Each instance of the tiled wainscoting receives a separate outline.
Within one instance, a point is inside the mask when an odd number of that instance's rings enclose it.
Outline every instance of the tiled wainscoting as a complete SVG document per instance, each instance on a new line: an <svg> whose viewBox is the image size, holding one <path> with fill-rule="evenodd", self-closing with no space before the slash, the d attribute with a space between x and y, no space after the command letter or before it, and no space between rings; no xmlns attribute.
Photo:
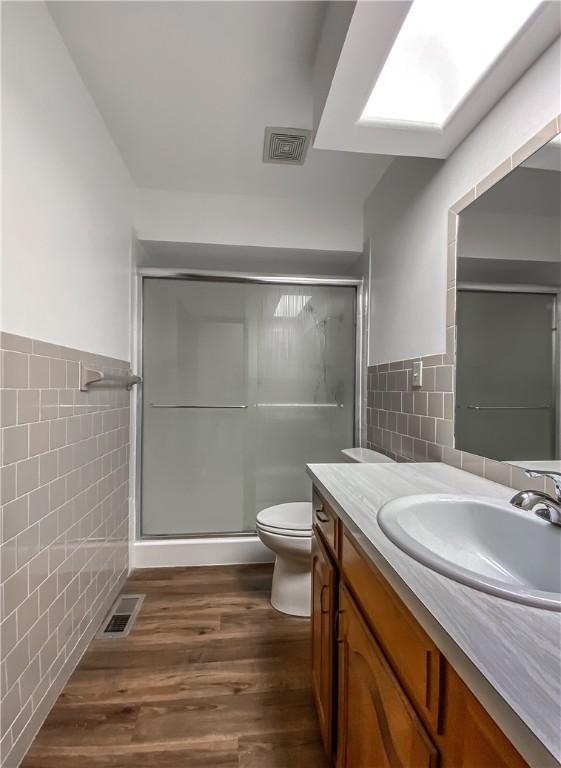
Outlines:
<svg viewBox="0 0 561 768"><path fill-rule="evenodd" d="M79 359L109 374L127 371L128 363L3 333L1 421L2 430L1 523L1 698L2 765L11 768L17 765L116 594L128 570L128 480L130 396L124 387L92 386L89 392L79 391Z"/></svg>
<svg viewBox="0 0 561 768"><path fill-rule="evenodd" d="M452 446L453 414L453 365L445 364L443 355L435 355L423 359L423 388L412 388L413 359L374 366L368 368L368 392L367 429L368 442L397 460L442 461L444 446Z"/></svg>

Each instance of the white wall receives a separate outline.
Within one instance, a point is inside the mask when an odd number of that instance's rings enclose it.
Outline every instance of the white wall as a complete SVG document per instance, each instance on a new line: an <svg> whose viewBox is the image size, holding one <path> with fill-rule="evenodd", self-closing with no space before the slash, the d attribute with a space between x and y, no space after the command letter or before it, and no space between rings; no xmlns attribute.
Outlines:
<svg viewBox="0 0 561 768"><path fill-rule="evenodd" d="M246 195L201 194L147 189L138 189L136 194L135 225L140 240L201 243L350 251L360 251L362 247L362 211L355 198L344 203L339 200L323 199L257 197Z"/></svg>
<svg viewBox="0 0 561 768"><path fill-rule="evenodd" d="M557 40L526 73L445 162L397 157L365 205L365 237L372 239L372 268L369 364L445 352L445 319L447 210L468 190L533 135L561 112L561 41Z"/></svg>
<svg viewBox="0 0 561 768"><path fill-rule="evenodd" d="M3 76L3 211L2 324L3 330L51 342L124 359L129 358L129 289L132 183L117 151L44 3L3 3Z"/></svg>

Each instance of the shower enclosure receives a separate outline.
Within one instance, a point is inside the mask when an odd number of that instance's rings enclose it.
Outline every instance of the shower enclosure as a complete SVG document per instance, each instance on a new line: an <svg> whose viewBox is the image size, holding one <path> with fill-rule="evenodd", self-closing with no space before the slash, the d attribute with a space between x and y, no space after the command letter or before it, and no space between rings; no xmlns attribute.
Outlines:
<svg viewBox="0 0 561 768"><path fill-rule="evenodd" d="M141 536L146 537L183 537L253 533L257 511L277 503L309 499L311 491L304 467L309 462L340 461L340 450L355 443L356 284L273 283L247 281L143 277L143 357L141 509Z"/></svg>

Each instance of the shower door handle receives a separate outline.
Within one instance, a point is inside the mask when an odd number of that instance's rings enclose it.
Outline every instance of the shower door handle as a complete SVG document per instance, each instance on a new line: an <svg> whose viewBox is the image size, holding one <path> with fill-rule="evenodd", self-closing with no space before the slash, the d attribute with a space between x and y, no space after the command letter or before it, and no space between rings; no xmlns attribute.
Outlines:
<svg viewBox="0 0 561 768"><path fill-rule="evenodd" d="M152 408L181 409L247 409L251 406L249 404L229 405L206 405L184 404L167 404L151 403L148 405ZM342 408L344 404L336 403L256 403L255 407L273 407L330 408Z"/></svg>
<svg viewBox="0 0 561 768"><path fill-rule="evenodd" d="M523 405L517 406L507 406L501 405L497 406L475 405L469 404L469 405L462 406L469 410L482 411L511 410L550 410L554 407L550 405L543 405L527 406ZM457 408L461 409L462 405L458 405Z"/></svg>
<svg viewBox="0 0 561 768"><path fill-rule="evenodd" d="M179 409L247 409L250 405L201 405L179 404L164 404L150 403L150 408Z"/></svg>
<svg viewBox="0 0 561 768"><path fill-rule="evenodd" d="M257 407L284 407L291 408L289 407L310 408L342 408L344 404L340 403L281 403L256 403Z"/></svg>

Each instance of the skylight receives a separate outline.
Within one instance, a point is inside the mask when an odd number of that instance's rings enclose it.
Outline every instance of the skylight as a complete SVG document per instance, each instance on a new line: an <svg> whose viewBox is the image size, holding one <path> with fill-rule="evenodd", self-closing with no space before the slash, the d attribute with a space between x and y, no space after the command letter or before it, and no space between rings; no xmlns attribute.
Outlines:
<svg viewBox="0 0 561 768"><path fill-rule="evenodd" d="M378 122L407 122L441 128L462 101L514 38L540 4L540 0L414 0L361 116L361 121Z"/></svg>
<svg viewBox="0 0 561 768"><path fill-rule="evenodd" d="M293 318L297 317L304 308L306 304L310 301L312 297L299 294L292 295L286 294L281 296L274 313L275 317Z"/></svg>

